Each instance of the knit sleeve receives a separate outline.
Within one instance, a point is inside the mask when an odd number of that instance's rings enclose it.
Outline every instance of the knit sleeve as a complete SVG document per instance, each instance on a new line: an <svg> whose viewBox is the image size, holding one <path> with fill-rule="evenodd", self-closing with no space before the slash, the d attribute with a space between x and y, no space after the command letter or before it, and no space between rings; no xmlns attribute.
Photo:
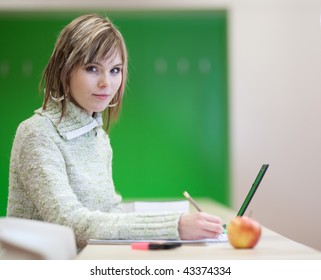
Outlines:
<svg viewBox="0 0 321 280"><path fill-rule="evenodd" d="M64 159L57 145L43 127L35 125L32 127L22 126L18 129L15 141L17 164L15 172L18 172L25 191L39 213L40 217L45 221L70 226L75 232L78 247L83 247L89 238L114 239L157 239L162 238L175 239L179 239L178 230L179 213L166 212L158 213L122 213L114 212L106 213L99 211L91 211L87 208L83 206L74 193L68 182L68 175L65 168L66 164Z"/></svg>

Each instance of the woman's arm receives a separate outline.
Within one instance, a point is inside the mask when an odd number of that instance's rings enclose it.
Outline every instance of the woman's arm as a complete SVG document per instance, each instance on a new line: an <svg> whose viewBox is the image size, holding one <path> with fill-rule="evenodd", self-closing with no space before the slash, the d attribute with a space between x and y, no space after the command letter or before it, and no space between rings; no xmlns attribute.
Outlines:
<svg viewBox="0 0 321 280"><path fill-rule="evenodd" d="M126 213L106 213L99 211L91 211L82 205L73 191L69 183L69 179L66 170L66 163L57 145L46 131L45 127L40 126L36 127L25 126L21 126L17 132L14 146L16 150L12 154L14 165L11 172L18 174L22 186L12 186L13 188L22 187L42 219L49 222L65 225L72 227L76 235L78 246L80 247L84 246L89 238L118 239L132 239L179 238L178 233L178 222L180 214L176 213ZM11 211L11 216L15 215L14 211Z"/></svg>

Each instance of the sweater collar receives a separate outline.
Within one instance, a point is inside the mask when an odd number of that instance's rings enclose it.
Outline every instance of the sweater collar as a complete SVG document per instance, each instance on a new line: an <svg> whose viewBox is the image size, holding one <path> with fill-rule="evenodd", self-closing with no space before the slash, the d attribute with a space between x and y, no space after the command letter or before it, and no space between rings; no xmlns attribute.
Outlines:
<svg viewBox="0 0 321 280"><path fill-rule="evenodd" d="M64 139L69 140L76 138L96 128L102 126L102 118L101 113L96 113L92 116L87 113L87 112L70 101L66 101L66 112L64 117L60 121L61 113L61 104L52 101L48 101L45 111L42 107L34 112L38 114L47 117L53 124L59 133Z"/></svg>

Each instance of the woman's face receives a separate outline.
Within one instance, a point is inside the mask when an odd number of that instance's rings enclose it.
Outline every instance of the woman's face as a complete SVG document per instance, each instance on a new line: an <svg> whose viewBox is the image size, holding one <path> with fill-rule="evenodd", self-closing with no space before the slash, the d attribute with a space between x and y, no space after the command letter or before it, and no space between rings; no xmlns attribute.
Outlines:
<svg viewBox="0 0 321 280"><path fill-rule="evenodd" d="M123 64L119 51L116 56L111 57L109 60L103 61L99 61L98 63L83 65L76 68L71 72L70 85L70 94L77 104L86 110L91 115L95 112L101 112L105 110L117 92L122 82L122 70Z"/></svg>

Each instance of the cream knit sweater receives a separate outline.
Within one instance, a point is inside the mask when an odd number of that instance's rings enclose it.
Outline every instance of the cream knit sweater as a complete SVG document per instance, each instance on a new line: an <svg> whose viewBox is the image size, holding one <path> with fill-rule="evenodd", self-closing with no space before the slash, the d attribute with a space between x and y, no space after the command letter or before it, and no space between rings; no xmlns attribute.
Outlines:
<svg viewBox="0 0 321 280"><path fill-rule="evenodd" d="M83 247L89 238L118 239L156 239L161 238L178 239L178 222L180 214L168 212L156 213L124 213L120 206L121 198L115 191L112 176L112 151L108 135L103 131L101 114L90 115L72 103L68 101L66 115L60 122L60 104L49 102L46 110L38 109L32 117L21 123L17 130L11 154L7 216L11 216L45 221L70 226L74 230L79 248Z"/></svg>

